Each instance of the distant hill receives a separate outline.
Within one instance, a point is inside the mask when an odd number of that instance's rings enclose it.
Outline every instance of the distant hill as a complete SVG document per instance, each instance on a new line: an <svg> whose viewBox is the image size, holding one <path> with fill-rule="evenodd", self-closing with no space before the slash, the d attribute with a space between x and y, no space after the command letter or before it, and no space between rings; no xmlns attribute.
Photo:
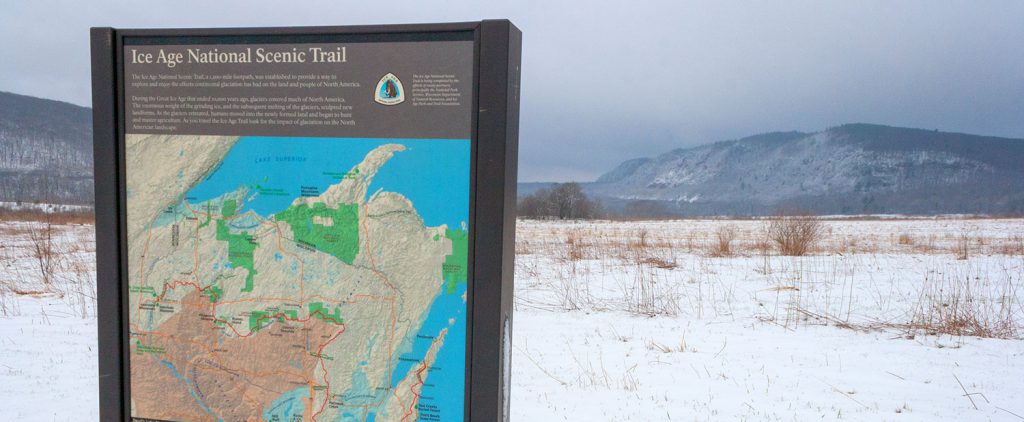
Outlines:
<svg viewBox="0 0 1024 422"><path fill-rule="evenodd" d="M847 124L816 133L778 132L671 151L656 157L628 160L584 187L585 191L600 198L613 210L629 210L631 205L644 204L647 210L653 204L672 214L691 215L763 215L782 207L800 208L822 214L896 213L919 214L956 213L1024 213L1024 140L864 124Z"/></svg>
<svg viewBox="0 0 1024 422"><path fill-rule="evenodd" d="M0 92L0 202L31 202L77 204L93 204L93 175L91 109L66 103L4 92Z"/></svg>
<svg viewBox="0 0 1024 422"><path fill-rule="evenodd" d="M656 157L628 160L591 183L581 184L587 193L598 198L612 211L687 215L764 215L783 207L800 208L822 214L895 213L918 214L962 213L1003 214L1024 214L1024 140L864 124L848 124L813 133L776 132L667 152ZM0 91L0 202L93 204L91 109L66 103ZM520 197L552 185L547 183L520 183Z"/></svg>

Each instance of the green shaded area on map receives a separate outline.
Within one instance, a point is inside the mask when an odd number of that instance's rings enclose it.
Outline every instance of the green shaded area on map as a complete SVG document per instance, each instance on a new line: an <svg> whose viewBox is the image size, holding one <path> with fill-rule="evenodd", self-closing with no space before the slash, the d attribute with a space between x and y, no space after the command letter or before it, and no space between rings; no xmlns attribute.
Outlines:
<svg viewBox="0 0 1024 422"><path fill-rule="evenodd" d="M265 327L268 322L272 319L276 319L280 322L284 322L287 320L299 320L298 310L286 310L280 311L275 308L270 308L266 311L253 311L249 312L249 330L254 333ZM322 302L313 302L308 305L310 319L316 318L337 325L341 325L343 321L340 314L340 309L335 308L333 312L329 312Z"/></svg>
<svg viewBox="0 0 1024 422"><path fill-rule="evenodd" d="M221 205L221 213L223 218L229 218L235 215L237 208L237 200L233 199L229 199L224 201Z"/></svg>
<svg viewBox="0 0 1024 422"><path fill-rule="evenodd" d="M342 321L339 308L335 308L333 313L328 312L327 308L323 304L322 302L313 302L308 304L310 317L315 317L324 320L324 321L333 323L337 325L341 325Z"/></svg>
<svg viewBox="0 0 1024 422"><path fill-rule="evenodd" d="M467 266L468 260L468 231L464 230L456 230L446 229L445 235L452 243L452 253L446 256L442 268L442 274L445 281L446 294L454 294L457 290L458 284L467 282L468 272Z"/></svg>
<svg viewBox="0 0 1024 422"><path fill-rule="evenodd" d="M322 172L323 175L329 176L335 179L335 180L354 179L358 176L360 172L358 168L351 171L342 173L338 172Z"/></svg>
<svg viewBox="0 0 1024 422"><path fill-rule="evenodd" d="M200 229L204 228L209 225L212 219L211 206L208 201L205 206L206 210L206 219L200 224L198 228Z"/></svg>
<svg viewBox="0 0 1024 422"><path fill-rule="evenodd" d="M258 184L257 184L252 186L252 187L258 194L268 196L292 196L289 192L283 189L279 188L274 188L268 187Z"/></svg>
<svg viewBox="0 0 1024 422"><path fill-rule="evenodd" d="M165 353L165 349L161 347L151 346L147 346L143 345L140 341L136 340L136 353L140 355L148 353L149 354L159 354L161 355Z"/></svg>
<svg viewBox="0 0 1024 422"><path fill-rule="evenodd" d="M129 285L129 293L148 293L155 298L157 295L153 287L147 286L133 285Z"/></svg>
<svg viewBox="0 0 1024 422"><path fill-rule="evenodd" d="M324 203L316 203L311 207L306 204L294 205L274 216L275 220L287 223L291 228L295 241L304 244L333 256L348 264L352 264L359 250L358 211L358 204L339 204L337 209L328 208Z"/></svg>
<svg viewBox="0 0 1024 422"><path fill-rule="evenodd" d="M249 314L249 328L251 332L255 332L265 327L267 323L271 321L271 319L276 319L280 322L284 322L288 319L294 320L298 319L297 311L293 310L289 310L279 311L274 308L267 311L251 311Z"/></svg>
<svg viewBox="0 0 1024 422"><path fill-rule="evenodd" d="M223 291L220 287L216 286L210 286L208 289L211 303L216 303L223 295Z"/></svg>
<svg viewBox="0 0 1024 422"><path fill-rule="evenodd" d="M253 311L249 313L249 328L250 332L255 332L259 330L263 327L264 323L269 321L270 314L268 312L258 311Z"/></svg>
<svg viewBox="0 0 1024 422"><path fill-rule="evenodd" d="M231 234L225 220L235 215L237 208L237 201L233 199L230 200L225 200L221 207L222 213L222 218L217 220L216 231L216 239L220 241L224 241L228 242L228 256L230 264L234 267L244 268L248 271L245 282L245 286L241 290L243 293L252 291L255 273L253 253L258 245L251 234L244 232L236 234Z"/></svg>

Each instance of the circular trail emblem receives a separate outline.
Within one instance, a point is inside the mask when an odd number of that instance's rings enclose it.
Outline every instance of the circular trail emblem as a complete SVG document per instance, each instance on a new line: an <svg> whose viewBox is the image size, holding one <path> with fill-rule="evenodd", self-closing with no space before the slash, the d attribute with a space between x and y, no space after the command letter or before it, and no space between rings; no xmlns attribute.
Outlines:
<svg viewBox="0 0 1024 422"><path fill-rule="evenodd" d="M374 100L378 103L385 105L396 105L405 101L405 92L402 84L398 77L391 73L388 73L381 78L376 87L375 91Z"/></svg>

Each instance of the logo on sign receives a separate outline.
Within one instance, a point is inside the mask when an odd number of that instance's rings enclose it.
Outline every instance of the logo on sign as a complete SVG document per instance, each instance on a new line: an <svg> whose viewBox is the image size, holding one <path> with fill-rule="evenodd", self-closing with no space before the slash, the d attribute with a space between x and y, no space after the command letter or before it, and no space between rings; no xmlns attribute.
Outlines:
<svg viewBox="0 0 1024 422"><path fill-rule="evenodd" d="M375 102L385 105L396 105L405 101L405 92L402 84L398 77L391 73L388 73L381 78L376 87L375 92Z"/></svg>

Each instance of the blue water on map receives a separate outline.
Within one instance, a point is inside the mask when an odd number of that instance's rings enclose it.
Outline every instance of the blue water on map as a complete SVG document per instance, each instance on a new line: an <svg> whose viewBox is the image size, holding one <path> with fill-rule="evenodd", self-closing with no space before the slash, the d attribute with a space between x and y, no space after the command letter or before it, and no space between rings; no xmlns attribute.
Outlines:
<svg viewBox="0 0 1024 422"><path fill-rule="evenodd" d="M435 370L430 372L427 385L422 389L422 396L431 398L432 404L436 405L443 420L459 421L463 420L464 406L466 348L466 304L463 298L468 288L465 282L459 284L455 292L451 294L443 291L434 302L427 319L420 331L424 333L439 333L441 325L447 325L448 333L433 366Z"/></svg>
<svg viewBox="0 0 1024 422"><path fill-rule="evenodd" d="M449 329L421 392L421 403L435 405L443 421L462 420L464 408L466 305L462 298L466 291L466 283L460 283L453 295L442 290L433 302L425 320L418 330L418 334L433 337L439 335L443 328ZM406 360L400 360L392 372L392 388L396 388L399 382L424 359L432 343L430 339L414 338L411 351L400 356Z"/></svg>
<svg viewBox="0 0 1024 422"><path fill-rule="evenodd" d="M451 295L443 287L432 303L423 322L413 334L411 341L404 344L406 351L401 354L396 366L390 369L391 384L388 386L394 390L408 375L410 370L415 369L426 357L432 343L432 338L438 336L443 328L448 330L444 341L426 378L426 384L419 391L421 395L420 403L435 407L438 416L445 421L462 421L464 409L465 373L466 305L462 298L468 288L465 283L460 283ZM381 397L364 396L361 400L358 395L369 393L369 386L355 383L344 401L354 405L379 402ZM366 414L359 412L343 412L335 422L374 421L382 409L374 408ZM430 338L418 338L417 334ZM389 415L392 419L396 419L395 415ZM409 388L407 383L403 388Z"/></svg>
<svg viewBox="0 0 1024 422"><path fill-rule="evenodd" d="M302 415L305 407L305 403L309 397L309 387L300 387L285 393L271 403L264 412L263 419L268 421L272 420L285 421L292 421L294 416ZM272 418L277 415L277 419Z"/></svg>
<svg viewBox="0 0 1024 422"><path fill-rule="evenodd" d="M426 225L432 227L446 224L455 230L468 220L470 140L330 138L242 137L227 154L218 168L185 194L191 204L200 203L246 187L255 197L239 205L238 213L249 211L267 217L285 209L301 194L303 187L314 188L320 194L331 185L339 183L338 175L346 173L363 160L367 153L379 146L391 143L404 145L407 150L398 152L379 169L368 190L370 196L379 189L399 193L409 199Z"/></svg>
<svg viewBox="0 0 1024 422"><path fill-rule="evenodd" d="M317 195L340 181L339 177L349 172L374 148L391 143L404 145L407 149L398 152L379 169L368 189L367 196L380 190L398 193L409 199L426 226L435 227L444 224L453 229L461 228L468 220L470 169L470 140L252 137L241 137L213 172L186 193L188 203L196 204L215 199L243 188L249 192L248 197L238 203L237 215L249 210L265 218L284 210L303 193ZM442 286L417 333L432 338L447 327L448 333L428 376L427 385L422 388L422 403L436 407L443 420L462 421L464 397L466 306L462 296L466 293L466 283L461 283L453 294L448 294ZM429 338L412 338L396 367L389 368L394 388L426 355L431 343ZM265 417L301 414L307 389L303 388L285 393L266 410ZM339 420L375 421L379 409L363 410L345 409L339 416ZM354 377L353 393L369 389L369 383L357 373ZM235 219L231 225L255 223L244 219Z"/></svg>

